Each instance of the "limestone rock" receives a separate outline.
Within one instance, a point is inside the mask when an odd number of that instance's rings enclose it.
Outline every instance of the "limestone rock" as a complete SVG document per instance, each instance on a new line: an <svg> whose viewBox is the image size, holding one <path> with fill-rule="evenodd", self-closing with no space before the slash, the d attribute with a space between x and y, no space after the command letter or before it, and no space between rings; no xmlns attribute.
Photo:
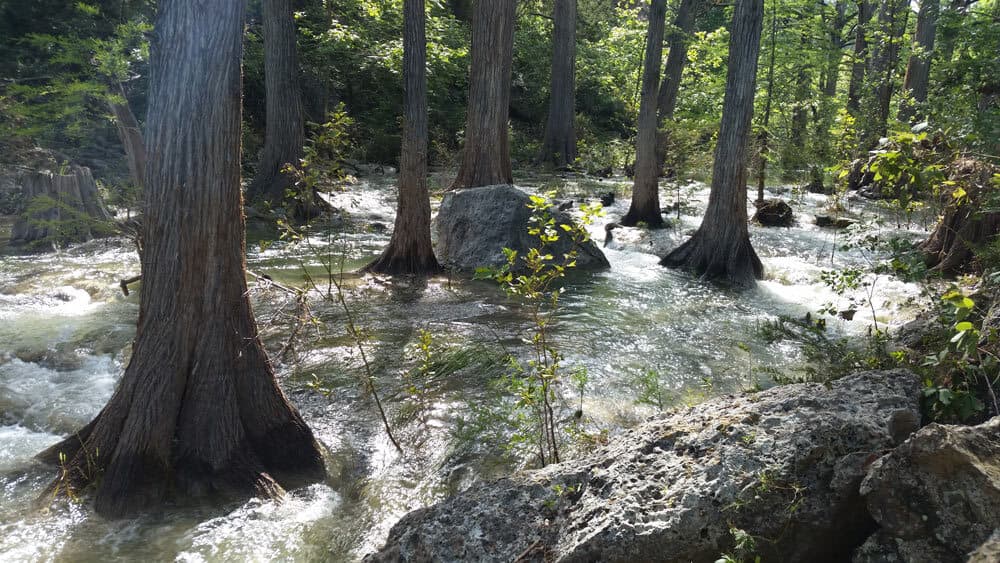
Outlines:
<svg viewBox="0 0 1000 563"><path fill-rule="evenodd" d="M530 198L527 194L510 185L497 185L450 191L445 194L436 218L437 242L436 254L442 264L457 271L471 272L480 267L499 267L507 262L502 248L512 248L522 255L538 243L537 238L528 234L530 211L527 206ZM609 268L609 264L603 253L591 240L578 247L577 270L592 270ZM557 242L546 246L545 250L558 258L571 250L572 244L568 237L562 235ZM552 209L552 216L559 223L569 224L573 220L564 212Z"/></svg>
<svg viewBox="0 0 1000 563"><path fill-rule="evenodd" d="M974 427L931 424L912 435L906 442L874 463L861 486L869 511L881 528L881 536L895 538L894 545L899 560L910 563L960 561L980 546L1000 524L1000 416Z"/></svg>
<svg viewBox="0 0 1000 563"><path fill-rule="evenodd" d="M974 552L970 556L967 563L995 563L1000 560L1000 528L997 528L989 539Z"/></svg>
<svg viewBox="0 0 1000 563"><path fill-rule="evenodd" d="M869 463L895 443L890 423L905 411L919 417L920 382L911 372L897 371L859 373L834 382L830 388L817 384L799 384L773 388L756 394L723 397L652 420L616 438L590 456L496 482L476 485L451 499L407 515L392 530L384 548L366 561L626 561L713 561L733 547L732 525L758 537L756 551L764 561L843 561L875 529L857 489Z"/></svg>

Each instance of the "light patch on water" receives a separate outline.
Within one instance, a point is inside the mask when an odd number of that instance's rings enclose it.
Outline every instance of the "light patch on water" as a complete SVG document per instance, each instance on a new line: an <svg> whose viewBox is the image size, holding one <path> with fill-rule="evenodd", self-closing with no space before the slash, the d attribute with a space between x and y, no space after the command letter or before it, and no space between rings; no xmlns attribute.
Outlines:
<svg viewBox="0 0 1000 563"><path fill-rule="evenodd" d="M19 520L13 521L4 520L0 525L0 559L6 563L33 563L63 560L61 555L66 545L72 538L78 528L90 519L89 510L71 503L51 509L43 509L24 515ZM85 557L70 557L65 560L83 560ZM87 559L94 558L91 554Z"/></svg>
<svg viewBox="0 0 1000 563"><path fill-rule="evenodd" d="M26 428L20 425L0 426L0 444L4 444L0 451L0 473L11 471L24 465L31 456L58 442L62 437L51 433L40 432Z"/></svg>
<svg viewBox="0 0 1000 563"><path fill-rule="evenodd" d="M3 414L3 423L22 425L32 430L63 434L67 434L78 429L88 422L100 410L110 397L119 375L120 367L110 356L96 356L82 355L79 369L59 371L16 359L0 365L0 410Z"/></svg>
<svg viewBox="0 0 1000 563"><path fill-rule="evenodd" d="M315 485L293 492L280 501L253 499L229 514L201 522L175 541L179 545L190 544L176 555L175 562L196 563L223 561L265 562L276 561L300 561L326 559L327 549L323 543L302 542L303 535L315 534L317 540L322 540L322 531L331 532L323 527L324 521L333 518L341 504L339 495L325 485Z"/></svg>

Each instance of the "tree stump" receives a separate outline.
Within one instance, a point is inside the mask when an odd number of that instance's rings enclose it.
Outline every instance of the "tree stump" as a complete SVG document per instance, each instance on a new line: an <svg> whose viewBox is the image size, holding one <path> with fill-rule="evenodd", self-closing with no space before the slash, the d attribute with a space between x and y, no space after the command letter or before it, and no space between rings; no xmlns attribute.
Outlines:
<svg viewBox="0 0 1000 563"><path fill-rule="evenodd" d="M24 174L21 180L25 208L12 229L11 244L24 245L42 241L65 242L79 242L110 234L112 230L110 223L112 218L101 199L94 179L89 169L81 166L71 165L65 175L43 170Z"/></svg>
<svg viewBox="0 0 1000 563"><path fill-rule="evenodd" d="M955 201L950 194L945 196L951 200L935 230L920 247L925 254L927 266L948 276L975 269L974 260L974 249L987 243L1000 234L1000 212L985 210L987 197L994 174L1000 173L1000 167L972 159L961 159L951 166L949 178L965 188L967 196Z"/></svg>

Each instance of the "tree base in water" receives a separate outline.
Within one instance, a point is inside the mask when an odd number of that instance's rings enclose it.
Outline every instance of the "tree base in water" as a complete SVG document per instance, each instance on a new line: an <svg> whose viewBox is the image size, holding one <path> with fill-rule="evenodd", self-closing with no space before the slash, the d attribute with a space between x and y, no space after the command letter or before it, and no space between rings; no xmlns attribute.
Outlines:
<svg viewBox="0 0 1000 563"><path fill-rule="evenodd" d="M753 287L758 279L763 279L764 272L762 264L746 235L735 238L720 237L701 227L692 237L661 260L660 264L667 267L689 271L707 280L716 281L728 285L741 288Z"/></svg>

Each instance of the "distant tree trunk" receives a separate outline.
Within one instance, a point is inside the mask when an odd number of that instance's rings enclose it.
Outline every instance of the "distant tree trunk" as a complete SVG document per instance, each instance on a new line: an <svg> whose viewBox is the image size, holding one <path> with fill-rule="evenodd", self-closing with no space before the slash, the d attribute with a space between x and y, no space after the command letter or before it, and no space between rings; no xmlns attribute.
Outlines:
<svg viewBox="0 0 1000 563"><path fill-rule="evenodd" d="M470 87L462 161L457 176L450 189L512 183L508 130L515 13L516 0L475 1L473 11Z"/></svg>
<svg viewBox="0 0 1000 563"><path fill-rule="evenodd" d="M739 287L753 287L755 280L763 278L763 267L749 240L747 221L747 170L746 165L747 145L753 111L758 57L763 15L763 0L738 0L734 9L729 52L727 77L722 119L714 159L712 183L708 206L701 225L693 236L661 261L664 266L689 270L706 279L718 280Z"/></svg>
<svg viewBox="0 0 1000 563"><path fill-rule="evenodd" d="M695 13L700 0L682 0L677 8L677 12L673 21L673 29L668 38L668 45L669 49L664 70L664 74L657 97L657 121L661 128L657 131L657 148L656 159L659 176L663 173L662 167L666 156L669 140L667 134L662 128L665 123L673 118L684 68L686 64L690 36L694 28L695 18Z"/></svg>
<svg viewBox="0 0 1000 563"><path fill-rule="evenodd" d="M871 150L877 145L878 139L886 134L893 90L893 76L896 72L900 46L905 29L909 3L907 0L882 0L878 16L877 39L873 48L868 72L873 82L872 97L862 125L861 148L864 153Z"/></svg>
<svg viewBox="0 0 1000 563"><path fill-rule="evenodd" d="M939 0L922 0L916 26L913 49L909 58L904 81L903 90L911 94L902 100L899 112L900 121L906 122L915 117L919 118L923 113L919 108L926 101L928 88L931 62L933 54L938 16L940 7Z"/></svg>
<svg viewBox="0 0 1000 563"><path fill-rule="evenodd" d="M807 149L810 101L811 97L812 75L808 67L800 62L796 71L796 79L789 135L788 142L783 151L782 158L783 173L786 179L794 178L801 171L808 161ZM807 50L807 38L802 36L802 49Z"/></svg>
<svg viewBox="0 0 1000 563"><path fill-rule="evenodd" d="M772 0L771 27L769 31L769 54L766 95L763 122L760 133L760 146L756 205L759 207L763 206L765 198L765 188L767 172L767 166L769 155L769 124L772 104L776 46L777 18L777 0Z"/></svg>
<svg viewBox="0 0 1000 563"><path fill-rule="evenodd" d="M139 320L131 360L113 396L95 419L74 435L39 455L48 462L66 461L47 494L95 484L94 502L97 513L107 517L126 517L157 507L170 493L178 498L276 496L286 487L322 479L325 470L314 436L276 384L274 372L259 339L245 284L245 243L240 182L241 80L243 0L160 0L152 47L150 101L147 124L149 154L144 193L142 280Z"/></svg>
<svg viewBox="0 0 1000 563"><path fill-rule="evenodd" d="M103 204L94 179L89 168L72 165L65 175L49 172L29 172L20 179L23 196L28 206L12 227L11 244L18 245L47 241L55 243L82 242L101 235L108 236L112 231L110 224L112 217Z"/></svg>
<svg viewBox="0 0 1000 563"><path fill-rule="evenodd" d="M834 15L827 30L829 40L827 56L827 63L823 80L822 93L828 98L832 98L836 95L841 63L843 56L843 30L847 22L846 17L847 2L839 0L834 5Z"/></svg>
<svg viewBox="0 0 1000 563"><path fill-rule="evenodd" d="M577 156L575 125L575 68L577 0L554 0L554 10L553 51L549 110L540 159L560 169L573 164Z"/></svg>
<svg viewBox="0 0 1000 563"><path fill-rule="evenodd" d="M366 267L368 271L391 274L424 274L438 272L440 268L433 251L430 235L430 223L431 213L427 185L428 114L427 101L425 15L424 0L404 0L404 50L403 54L404 106L403 138L399 180L397 213L393 233L389 244L380 257Z"/></svg>
<svg viewBox="0 0 1000 563"><path fill-rule="evenodd" d="M265 201L273 205L281 204L285 199L286 189L293 185L295 179L281 170L287 164L298 165L302 155L305 136L303 110L296 50L296 32L291 0L263 0L263 24L264 40L266 115L264 150L254 178L247 189L248 199Z"/></svg>
<svg viewBox="0 0 1000 563"><path fill-rule="evenodd" d="M621 225L632 226L644 221L650 228L660 227L664 225L660 210L659 201L658 181L660 166L657 160L657 99L660 67L662 63L662 52L666 7L666 0L651 0L649 17L637 134L633 191L630 207L626 215L620 221Z"/></svg>
<svg viewBox="0 0 1000 563"><path fill-rule="evenodd" d="M867 35L867 29L874 12L873 7L868 0L859 0L858 5L858 19L855 32L852 69L848 93L847 110L855 117L859 116L860 103L869 57Z"/></svg>
<svg viewBox="0 0 1000 563"><path fill-rule="evenodd" d="M830 140L830 131L835 114L834 110L843 54L844 42L843 32L847 22L846 10L848 5L848 0L836 0L833 8L834 12L833 17L829 20L827 30L828 37L827 54L827 62L823 74L821 90L822 95L818 110L814 116L814 138L813 151L819 162L828 162L832 156L832 149ZM817 165L812 165L810 169L817 169ZM824 8L824 18L826 13Z"/></svg>
<svg viewBox="0 0 1000 563"><path fill-rule="evenodd" d="M141 128L128 102L121 84L112 85L113 94L121 100L109 100L108 105L115 119L115 124L125 151L131 177L135 185L141 187L145 178L146 156L145 146Z"/></svg>

